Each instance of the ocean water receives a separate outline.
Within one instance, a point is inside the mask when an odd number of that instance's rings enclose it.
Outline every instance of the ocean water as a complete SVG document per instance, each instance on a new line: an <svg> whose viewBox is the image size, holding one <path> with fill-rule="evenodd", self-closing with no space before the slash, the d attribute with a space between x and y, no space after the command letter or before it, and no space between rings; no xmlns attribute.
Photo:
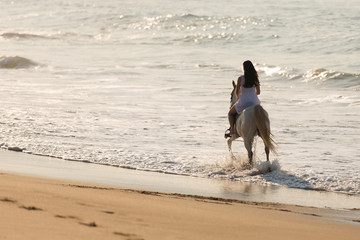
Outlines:
<svg viewBox="0 0 360 240"><path fill-rule="evenodd" d="M259 0L253 1L214 0L184 1L146 0L138 2L127 0L93 0L15 1L2 0L0 14L0 145L4 148L18 148L27 153L141 170L284 186L293 188L312 189L360 195L360 31L358 27L360 3L356 0L312 1ZM242 62L249 59L255 64L260 77L262 106L269 112L272 131L278 144L278 155L270 155L271 163L266 163L261 138L255 142L256 165L253 169L247 166L246 152L241 139L232 145L236 160L229 156L223 134L228 127L227 114L232 81L242 74Z"/></svg>

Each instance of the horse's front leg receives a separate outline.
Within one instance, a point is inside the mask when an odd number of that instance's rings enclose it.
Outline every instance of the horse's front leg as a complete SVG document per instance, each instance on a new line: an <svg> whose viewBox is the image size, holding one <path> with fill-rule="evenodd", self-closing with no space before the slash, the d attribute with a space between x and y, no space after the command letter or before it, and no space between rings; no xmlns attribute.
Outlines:
<svg viewBox="0 0 360 240"><path fill-rule="evenodd" d="M237 138L235 137L230 137L227 141L229 153L230 153L232 158L234 159L235 157L232 151L232 142Z"/></svg>
<svg viewBox="0 0 360 240"><path fill-rule="evenodd" d="M230 151L232 151L232 142L233 140L231 136L227 141L228 149Z"/></svg>

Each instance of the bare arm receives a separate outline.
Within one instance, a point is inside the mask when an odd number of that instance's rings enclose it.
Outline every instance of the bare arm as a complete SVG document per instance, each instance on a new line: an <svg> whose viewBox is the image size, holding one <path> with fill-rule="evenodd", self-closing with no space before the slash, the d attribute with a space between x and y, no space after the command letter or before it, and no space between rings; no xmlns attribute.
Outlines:
<svg viewBox="0 0 360 240"><path fill-rule="evenodd" d="M260 95L260 85L257 85L256 88L256 94L259 95Z"/></svg>
<svg viewBox="0 0 360 240"><path fill-rule="evenodd" d="M241 81L241 77L242 77L241 75L238 79L236 87L236 91L235 92L238 100L240 97L240 93Z"/></svg>

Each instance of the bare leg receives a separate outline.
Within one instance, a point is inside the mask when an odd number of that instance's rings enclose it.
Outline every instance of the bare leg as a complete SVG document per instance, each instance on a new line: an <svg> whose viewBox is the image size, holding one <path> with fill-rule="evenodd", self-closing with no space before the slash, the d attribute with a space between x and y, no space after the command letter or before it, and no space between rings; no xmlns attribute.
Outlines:
<svg viewBox="0 0 360 240"><path fill-rule="evenodd" d="M230 135L234 135L235 133L235 126L234 128L235 122L235 118L237 113L236 110L235 105L229 110L228 115L228 119L230 126Z"/></svg>

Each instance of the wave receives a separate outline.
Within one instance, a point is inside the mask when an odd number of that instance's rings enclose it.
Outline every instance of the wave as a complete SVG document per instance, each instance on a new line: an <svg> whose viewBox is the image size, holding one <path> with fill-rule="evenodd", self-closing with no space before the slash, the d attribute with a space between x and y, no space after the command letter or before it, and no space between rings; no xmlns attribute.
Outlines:
<svg viewBox="0 0 360 240"><path fill-rule="evenodd" d="M328 84L335 85L335 86L348 88L355 87L360 87L360 74L348 73L341 72L330 70L329 70L322 68L318 68L316 69L312 69L303 74L303 82L315 82L319 84Z"/></svg>
<svg viewBox="0 0 360 240"><path fill-rule="evenodd" d="M15 56L16 57L9 56L11 57L6 56L2 56L1 58L0 56L0 69L12 69L29 68L37 66L39 66L39 64L29 59L23 57Z"/></svg>
<svg viewBox="0 0 360 240"><path fill-rule="evenodd" d="M331 87L346 88L354 88L355 90L360 89L360 74L354 73L349 73L331 70L323 68L316 68L308 70L305 72L292 68L285 68L277 66L273 66L264 64L256 64L256 67L260 75L264 75L263 74L271 79L284 80L296 80L303 83L314 83L318 85L323 85Z"/></svg>
<svg viewBox="0 0 360 240"><path fill-rule="evenodd" d="M7 32L0 34L1 39L2 38L9 39L50 39L50 37L45 36L41 35L25 33Z"/></svg>

